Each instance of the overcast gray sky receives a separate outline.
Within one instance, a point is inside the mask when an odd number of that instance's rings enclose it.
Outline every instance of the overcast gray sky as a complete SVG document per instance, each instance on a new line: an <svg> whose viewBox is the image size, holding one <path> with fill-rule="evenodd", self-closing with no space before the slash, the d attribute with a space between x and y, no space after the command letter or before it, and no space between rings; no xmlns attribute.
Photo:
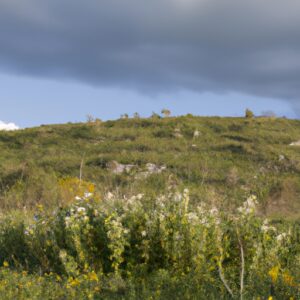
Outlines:
<svg viewBox="0 0 300 300"><path fill-rule="evenodd" d="M118 114L120 108L129 109L129 113L139 109L145 114L169 104L173 110L179 114L189 109L197 113L237 115L244 107L251 105L255 111L267 109L291 116L300 115L300 1L296 0L154 0L148 1L138 0L0 0L0 101L1 107L0 120L20 122L27 126L37 124L42 118L45 122L68 121L82 118L83 112L88 113L89 109L83 110L82 102L92 106L104 118L114 117L113 108ZM72 101L72 112L57 118L54 111L42 108L64 104L64 111ZM34 91L38 86L39 92ZM24 119L20 118L23 112Z"/></svg>

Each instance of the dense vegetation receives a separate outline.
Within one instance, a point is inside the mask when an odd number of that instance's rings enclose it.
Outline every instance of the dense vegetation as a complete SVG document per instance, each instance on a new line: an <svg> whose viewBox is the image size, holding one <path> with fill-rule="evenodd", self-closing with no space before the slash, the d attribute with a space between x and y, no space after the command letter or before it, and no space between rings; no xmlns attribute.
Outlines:
<svg viewBox="0 0 300 300"><path fill-rule="evenodd" d="M0 298L41 299L170 299L266 299L272 296L276 299L300 299L300 225L299 221L300 195L300 147L288 145L300 139L300 121L275 118L202 118L189 115L184 117L122 119L108 122L92 121L82 124L51 125L11 132L0 132L1 211L0 236L0 264L4 265L0 273Z"/></svg>

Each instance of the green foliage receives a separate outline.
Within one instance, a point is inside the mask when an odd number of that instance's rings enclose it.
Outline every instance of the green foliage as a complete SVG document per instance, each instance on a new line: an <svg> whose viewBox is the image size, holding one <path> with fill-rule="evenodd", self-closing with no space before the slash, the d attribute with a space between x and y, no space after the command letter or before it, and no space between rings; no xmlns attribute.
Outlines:
<svg viewBox="0 0 300 300"><path fill-rule="evenodd" d="M300 262L299 234L300 156L298 147L288 145L300 137L300 121L270 118L201 118L193 116L161 118L155 114L152 118L126 118L114 121L45 126L13 132L0 132L0 262L3 266L0 271L0 299L218 299L241 298L241 281L243 277L243 299L266 299L270 296L280 299L299 298ZM184 187L189 189L179 194ZM252 195L257 195L258 203Z"/></svg>
<svg viewBox="0 0 300 300"><path fill-rule="evenodd" d="M261 118L254 118L250 123L243 118L210 118L188 116L175 118L142 118L124 119L99 123L55 125L29 129L13 132L0 132L0 206L4 209L25 208L31 211L38 202L51 209L64 202L59 186L60 179L79 177L81 163L84 156L82 172L84 180L94 183L96 189L100 194L117 189L124 194L130 194L133 190L147 194L153 194L153 189L144 175L148 162L159 166L165 165L164 176L159 176L156 183L155 194L164 193L170 176L176 177L176 185L185 186L193 190L193 202L198 202L206 198L205 191L212 191L225 202L225 206L230 207L239 202L245 195L245 190L260 195L260 203L266 203L279 195L273 192L277 185L286 180L300 181L300 158L298 148L288 146L291 142L299 139L300 131L300 122L296 120ZM131 172L113 173L109 166L114 161L124 164L136 165ZM238 170L238 183L233 185L227 172L234 169ZM290 196L290 202L298 203L299 194L297 188ZM283 213L291 217L298 211L290 205L291 209ZM198 138L194 138L194 131L198 132ZM280 216L281 208L277 208ZM276 204L271 210L276 210Z"/></svg>
<svg viewBox="0 0 300 300"><path fill-rule="evenodd" d="M253 118L254 117L254 113L249 109L246 109L245 113L245 117L248 118Z"/></svg>
<svg viewBox="0 0 300 300"><path fill-rule="evenodd" d="M170 117L171 113L171 111L167 109L162 109L161 113L166 117Z"/></svg>
<svg viewBox="0 0 300 300"><path fill-rule="evenodd" d="M78 198L73 204L50 215L39 209L33 221L23 221L19 219L5 218L1 221L0 240L0 263L4 266L0 272L0 296L6 290L10 296L3 299L10 299L19 295L25 295L29 298L40 297L42 292L54 298L63 297L69 299L80 298L87 299L116 297L121 295L126 299L139 299L143 297L154 297L158 299L169 299L172 295L179 299L200 299L204 297L226 299L231 295L235 299L242 297L266 299L275 295L280 299L300 297L299 279L300 275L300 250L298 238L300 233L300 225L287 222L275 223L256 216L257 201L255 196L251 196L232 214L227 213L214 206L202 204L191 210L189 190L185 189L182 193L174 191L153 199L140 194L128 198L124 198L111 194L101 201L95 201L90 193Z"/></svg>

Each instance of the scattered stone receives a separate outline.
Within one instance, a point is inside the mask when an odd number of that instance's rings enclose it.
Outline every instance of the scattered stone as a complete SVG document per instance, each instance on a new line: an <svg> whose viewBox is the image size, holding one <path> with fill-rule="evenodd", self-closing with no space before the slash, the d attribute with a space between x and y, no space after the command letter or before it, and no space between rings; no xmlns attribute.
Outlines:
<svg viewBox="0 0 300 300"><path fill-rule="evenodd" d="M137 165L131 164L123 164L119 163L116 161L112 161L107 164L107 168L113 173L116 174L128 173L134 169L135 168L137 168ZM149 177L147 176L154 174L159 174L166 170L167 168L165 165L159 166L155 164L151 163L147 163L145 167L145 170L136 174L137 179Z"/></svg>
<svg viewBox="0 0 300 300"><path fill-rule="evenodd" d="M195 130L194 134L194 138L198 138L200 136L200 132L197 130Z"/></svg>
<svg viewBox="0 0 300 300"><path fill-rule="evenodd" d="M267 171L266 167L263 167L263 166L259 168L259 172L265 174Z"/></svg>
<svg viewBox="0 0 300 300"><path fill-rule="evenodd" d="M146 166L146 168L150 174L156 173L160 173L165 170L166 170L166 166L162 165L164 166L158 166L152 163L147 163Z"/></svg>
<svg viewBox="0 0 300 300"><path fill-rule="evenodd" d="M128 173L135 167L136 167L136 165L130 164L123 164L119 163L116 161L112 161L108 164L108 168L113 172L111 173L117 174L121 174L125 172Z"/></svg>
<svg viewBox="0 0 300 300"><path fill-rule="evenodd" d="M179 128L175 128L174 133L174 137L178 138L182 138L184 136L181 134L181 130Z"/></svg>
<svg viewBox="0 0 300 300"><path fill-rule="evenodd" d="M300 140L293 142L290 144L288 145L293 146L300 146Z"/></svg>
<svg viewBox="0 0 300 300"><path fill-rule="evenodd" d="M146 166L146 171L139 172L135 177L137 179L144 179L153 174L159 174L166 170L168 168L164 165L160 166L158 166L152 163L147 163Z"/></svg>

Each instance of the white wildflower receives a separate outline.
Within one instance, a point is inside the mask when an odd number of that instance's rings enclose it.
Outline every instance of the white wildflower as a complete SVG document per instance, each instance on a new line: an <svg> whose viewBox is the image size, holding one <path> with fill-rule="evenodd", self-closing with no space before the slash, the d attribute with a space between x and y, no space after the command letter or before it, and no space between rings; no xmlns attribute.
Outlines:
<svg viewBox="0 0 300 300"><path fill-rule="evenodd" d="M165 215L161 213L160 215L159 213L159 221L162 222L165 220Z"/></svg>
<svg viewBox="0 0 300 300"><path fill-rule="evenodd" d="M192 212L191 212L187 214L188 221L191 223L196 223L200 220L199 219L196 213Z"/></svg>
<svg viewBox="0 0 300 300"><path fill-rule="evenodd" d="M60 250L59 255L60 259L65 260L67 257L67 252L64 250Z"/></svg>
<svg viewBox="0 0 300 300"><path fill-rule="evenodd" d="M144 196L144 194L140 194L142 193L139 194L136 196L138 200L141 200Z"/></svg>
<svg viewBox="0 0 300 300"><path fill-rule="evenodd" d="M165 206L165 204L161 202L160 204L159 202L159 206L162 208L166 207Z"/></svg>
<svg viewBox="0 0 300 300"><path fill-rule="evenodd" d="M145 230L141 232L142 237L146 237L147 236L147 232Z"/></svg>
<svg viewBox="0 0 300 300"><path fill-rule="evenodd" d="M66 217L65 219L65 223L68 228L71 224L71 218L70 217Z"/></svg>
<svg viewBox="0 0 300 300"><path fill-rule="evenodd" d="M135 196L130 197L127 201L128 203L129 204L134 205L136 203L137 199L137 197Z"/></svg>
<svg viewBox="0 0 300 300"><path fill-rule="evenodd" d="M208 220L205 216L203 216L200 221L201 224L203 225L207 225L208 226L209 225Z"/></svg>
<svg viewBox="0 0 300 300"><path fill-rule="evenodd" d="M219 211L218 210L216 207L212 207L214 208L210 209L210 215L213 216L217 216Z"/></svg>
<svg viewBox="0 0 300 300"><path fill-rule="evenodd" d="M84 195L85 198L89 198L93 196L93 193L85 192Z"/></svg>
<svg viewBox="0 0 300 300"><path fill-rule="evenodd" d="M287 233L283 233L279 234L276 238L277 242L281 243L282 242L287 238Z"/></svg>
<svg viewBox="0 0 300 300"><path fill-rule="evenodd" d="M32 235L33 234L33 230L29 227L27 228L26 229L24 232L25 235Z"/></svg>
<svg viewBox="0 0 300 300"><path fill-rule="evenodd" d="M251 195L243 204L243 206L239 207L238 210L241 214L246 215L252 214L255 213L257 204L257 197L255 195Z"/></svg>
<svg viewBox="0 0 300 300"><path fill-rule="evenodd" d="M78 213L81 214L85 213L86 212L86 208L84 207L78 207L77 210Z"/></svg>
<svg viewBox="0 0 300 300"><path fill-rule="evenodd" d="M182 201L182 194L178 193L177 192L174 196L174 201L178 203Z"/></svg>
<svg viewBox="0 0 300 300"><path fill-rule="evenodd" d="M265 219L261 228L261 230L265 233L269 231L276 231L276 228L274 226L270 226L269 223L269 222L266 218L266 221Z"/></svg>
<svg viewBox="0 0 300 300"><path fill-rule="evenodd" d="M164 202L166 201L166 197L164 196L160 196L156 199L158 200L156 201L158 205L161 205L159 206L164 207ZM171 197L170 195L169 199Z"/></svg>
<svg viewBox="0 0 300 300"><path fill-rule="evenodd" d="M112 200L114 197L114 195L110 192L108 192L106 196L107 200Z"/></svg>
<svg viewBox="0 0 300 300"><path fill-rule="evenodd" d="M206 212L205 208L203 204L202 204L198 206L197 209L198 213L201 214L201 215L206 213Z"/></svg>

